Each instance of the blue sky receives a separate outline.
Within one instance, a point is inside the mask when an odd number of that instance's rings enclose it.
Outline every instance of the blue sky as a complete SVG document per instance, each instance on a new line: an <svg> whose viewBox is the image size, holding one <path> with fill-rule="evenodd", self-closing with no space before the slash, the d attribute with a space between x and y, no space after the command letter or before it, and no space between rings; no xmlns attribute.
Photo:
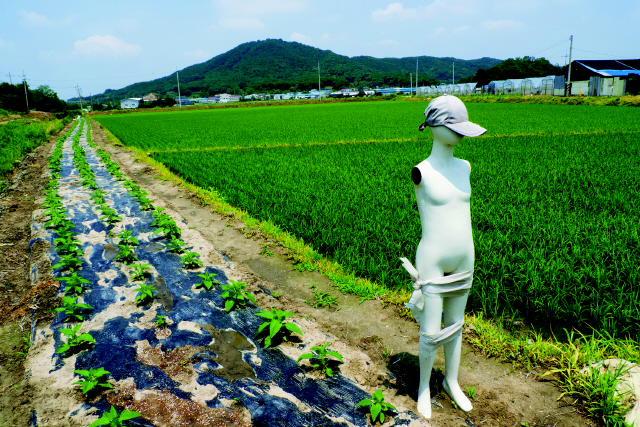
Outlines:
<svg viewBox="0 0 640 427"><path fill-rule="evenodd" d="M239 0L141 1L137 0L79 1L7 1L0 3L0 81L21 81L23 70L31 87L48 84L65 100L76 95L75 85L79 85L84 96L164 76L184 67L207 60L244 42L274 38L299 42L347 56L401 57L423 55L469 59L492 57L501 59L526 56L547 57L551 62L564 65L569 48L569 36L574 35L574 59L640 58L640 0L625 0L606 2L591 0L430 0L426 1L334 0Z"/></svg>

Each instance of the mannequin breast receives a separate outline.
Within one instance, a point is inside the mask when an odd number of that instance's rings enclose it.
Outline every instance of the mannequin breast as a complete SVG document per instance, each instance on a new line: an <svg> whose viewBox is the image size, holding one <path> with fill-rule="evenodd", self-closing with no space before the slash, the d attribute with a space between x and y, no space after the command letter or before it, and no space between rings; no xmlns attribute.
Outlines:
<svg viewBox="0 0 640 427"><path fill-rule="evenodd" d="M415 190L422 228L422 236L416 255L416 268L421 278L428 279L473 269L474 257L473 241L471 228L470 205L471 188L469 180L470 168L468 163L456 158L454 163L449 169L434 168L427 159L417 166L421 175L420 183L415 186Z"/></svg>

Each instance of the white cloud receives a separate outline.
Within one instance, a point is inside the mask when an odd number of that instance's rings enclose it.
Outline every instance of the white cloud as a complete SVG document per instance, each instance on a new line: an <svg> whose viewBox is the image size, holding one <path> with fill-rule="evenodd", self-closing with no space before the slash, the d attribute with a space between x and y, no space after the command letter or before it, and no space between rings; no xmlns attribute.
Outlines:
<svg viewBox="0 0 640 427"><path fill-rule="evenodd" d="M55 20L47 17L47 16L38 14L35 12L31 12L23 9L18 11L18 15L22 18L23 23L31 26L42 27L60 27L67 26L73 23L76 19L78 15L72 15L65 18L61 20Z"/></svg>
<svg viewBox="0 0 640 427"><path fill-rule="evenodd" d="M290 36L290 40L298 42L304 44L311 44L312 40L311 37L309 37L300 33L296 32Z"/></svg>
<svg viewBox="0 0 640 427"><path fill-rule="evenodd" d="M261 20L256 18L223 18L219 20L219 25L223 28L237 30L258 30L266 28Z"/></svg>
<svg viewBox="0 0 640 427"><path fill-rule="evenodd" d="M378 42L381 45L386 46L390 46L399 45L399 43L395 40L389 39L385 39L387 40L382 40Z"/></svg>
<svg viewBox="0 0 640 427"><path fill-rule="evenodd" d="M201 49L196 49L192 51L185 51L184 54L186 57L191 58L197 60L207 60L211 58L212 54L208 51Z"/></svg>
<svg viewBox="0 0 640 427"><path fill-rule="evenodd" d="M457 33L463 32L469 29L471 27L467 26L460 26L455 28L454 29L454 33L459 34Z"/></svg>
<svg viewBox="0 0 640 427"><path fill-rule="evenodd" d="M74 44L76 53L88 55L130 56L134 56L138 54L142 51L142 47L140 45L128 44L122 40L110 35L101 36L99 35L94 35L84 40L76 41Z"/></svg>
<svg viewBox="0 0 640 427"><path fill-rule="evenodd" d="M441 33L445 31L447 29L444 27L437 27L435 31L436 35Z"/></svg>
<svg viewBox="0 0 640 427"><path fill-rule="evenodd" d="M388 20L395 17L403 18L407 18L410 13L410 9L404 9L401 3L390 3L385 10L377 9L372 12L372 18L377 21L381 21Z"/></svg>
<svg viewBox="0 0 640 427"><path fill-rule="evenodd" d="M468 15L476 13L477 8L475 4L477 0L434 0L427 5L414 8L406 8L399 2L389 4L386 9L377 9L372 12L372 20L377 21L404 20L411 20L428 18L445 17L460 15Z"/></svg>
<svg viewBox="0 0 640 427"><path fill-rule="evenodd" d="M324 41L329 39L330 38L330 34L328 33L324 33L323 35L322 33L321 39Z"/></svg>
<svg viewBox="0 0 640 427"><path fill-rule="evenodd" d="M496 30L516 28L520 28L524 26L523 22L514 20L502 20L488 21L482 21L482 27L486 29L492 30Z"/></svg>

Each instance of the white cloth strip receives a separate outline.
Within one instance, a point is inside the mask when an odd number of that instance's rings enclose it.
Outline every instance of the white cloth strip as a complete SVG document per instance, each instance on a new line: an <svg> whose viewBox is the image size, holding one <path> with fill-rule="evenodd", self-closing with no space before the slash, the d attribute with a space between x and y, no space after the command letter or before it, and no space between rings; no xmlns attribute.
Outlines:
<svg viewBox="0 0 640 427"><path fill-rule="evenodd" d="M473 270L453 274L432 279L420 279L418 271L414 267L407 258L403 257L401 259L404 267L412 278L414 290L409 301L405 306L410 309L415 319L419 321L421 313L424 309L424 300L425 294L430 295L438 295L443 297L454 296L458 293L464 292L471 288L473 277Z"/></svg>
<svg viewBox="0 0 640 427"><path fill-rule="evenodd" d="M465 320L459 320L459 321L441 330L437 334L429 335L421 332L419 347L421 351L431 352L437 350L438 347L451 341L461 334L461 330Z"/></svg>

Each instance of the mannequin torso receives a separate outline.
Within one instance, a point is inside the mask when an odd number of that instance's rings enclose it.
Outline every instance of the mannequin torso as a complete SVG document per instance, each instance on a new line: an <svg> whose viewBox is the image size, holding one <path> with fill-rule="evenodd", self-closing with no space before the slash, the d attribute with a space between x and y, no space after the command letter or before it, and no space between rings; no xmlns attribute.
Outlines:
<svg viewBox="0 0 640 427"><path fill-rule="evenodd" d="M443 127L434 129L434 149L431 156L415 167L412 173L422 228L422 236L416 254L416 268L421 279L430 279L473 269L474 259L474 248L471 228L470 205L471 188L469 179L471 166L467 161L453 157L451 142L458 143L461 138L451 131ZM436 145L445 145L444 150L439 150ZM445 143L438 141L438 139L445 139ZM437 138L443 134L447 138Z"/></svg>

